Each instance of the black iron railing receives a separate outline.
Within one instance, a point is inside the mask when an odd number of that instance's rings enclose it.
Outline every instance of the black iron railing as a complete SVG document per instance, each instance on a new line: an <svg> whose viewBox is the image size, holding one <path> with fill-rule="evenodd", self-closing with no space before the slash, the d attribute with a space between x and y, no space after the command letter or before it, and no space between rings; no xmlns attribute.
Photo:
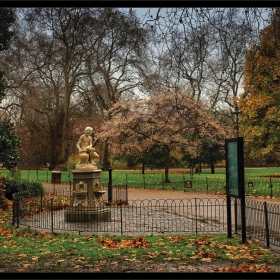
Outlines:
<svg viewBox="0 0 280 280"><path fill-rule="evenodd" d="M83 222L65 222L64 215L70 205L71 195L71 189L64 189L60 188L46 190L42 195L29 197L26 193L18 193L13 195L13 225L18 226L29 227L46 231L55 231L88 233L95 232L99 233L128 234L134 235L141 234L188 233L216 233L227 232L227 207L225 198L195 198L189 199L147 200L129 200L124 186L113 188L113 201L109 202L105 200L104 207L110 207L110 219L105 221ZM279 231L280 221L280 205L252 200L246 199L246 231L249 238L255 238L265 242L269 248L270 244L280 247L280 235ZM232 216L232 228L235 234L240 234L241 228L240 200L231 198ZM82 216L87 214L83 210L76 208L83 221Z"/></svg>

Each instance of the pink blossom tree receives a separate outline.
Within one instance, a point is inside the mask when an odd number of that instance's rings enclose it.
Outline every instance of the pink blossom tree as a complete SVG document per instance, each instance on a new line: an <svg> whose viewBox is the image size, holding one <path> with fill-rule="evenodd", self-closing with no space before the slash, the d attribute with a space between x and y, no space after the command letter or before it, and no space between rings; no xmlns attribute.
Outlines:
<svg viewBox="0 0 280 280"><path fill-rule="evenodd" d="M111 153L115 155L132 154L143 156L155 145L164 147L166 151L165 172L165 182L169 182L168 176L170 153L173 150L178 150L183 146L194 157L199 153L205 139L210 140L213 145L219 143L223 147L223 142L226 135L226 129L216 117L199 101L195 100L179 90L172 92L168 90L167 92L155 95L149 98L140 100L132 100L124 102L119 102L107 112L110 116L109 121L104 122L96 136L99 140L108 141Z"/></svg>

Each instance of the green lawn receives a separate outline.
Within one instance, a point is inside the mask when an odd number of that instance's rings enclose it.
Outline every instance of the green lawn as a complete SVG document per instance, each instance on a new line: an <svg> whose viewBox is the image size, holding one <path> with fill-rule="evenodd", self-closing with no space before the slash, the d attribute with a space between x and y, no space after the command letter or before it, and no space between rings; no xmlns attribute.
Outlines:
<svg viewBox="0 0 280 280"><path fill-rule="evenodd" d="M116 236L108 234L104 235L93 234L89 235L82 235L63 233L52 233L36 231L29 228L15 228L8 223L11 218L11 210L0 211L0 272L111 272L111 265L115 265L117 271L125 271L129 267L134 270L140 263L144 264L143 272L155 271L163 265L172 262L173 267L176 263L179 270L184 270L193 265L201 267L211 263L211 272L280 272L269 266L279 264L279 257L270 251L250 241L243 244L238 236L228 238L226 234L182 234L166 235Z"/></svg>
<svg viewBox="0 0 280 280"><path fill-rule="evenodd" d="M118 170L112 170L112 183L122 185L126 184L130 188L137 188L184 191L203 191L211 193L224 193L226 184L225 177L225 168L215 169L215 174L211 174L209 169L203 169L201 174L194 173L192 179L188 169L174 170L170 169L169 177L170 183L164 183L164 170L156 170L152 171L148 170L143 175L140 171ZM245 191L246 195L261 196L280 198L280 168L245 168ZM47 182L51 182L54 175L50 170L20 170L22 179L39 180ZM62 183L67 183L72 182L72 172L66 171L61 171L60 175ZM101 185L107 185L109 180L108 170L101 173ZM191 181L192 188L185 188L186 184L186 181ZM7 171L1 169L0 174L7 174Z"/></svg>

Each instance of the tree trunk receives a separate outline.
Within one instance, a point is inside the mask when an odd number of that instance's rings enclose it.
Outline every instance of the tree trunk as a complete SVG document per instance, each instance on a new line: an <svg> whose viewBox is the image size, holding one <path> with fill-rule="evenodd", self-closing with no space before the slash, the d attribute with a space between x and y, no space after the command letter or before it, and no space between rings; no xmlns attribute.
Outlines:
<svg viewBox="0 0 280 280"><path fill-rule="evenodd" d="M66 120L65 119L65 123L62 127L61 134L62 139L61 140L61 149L60 160L62 160L64 164L68 161L69 157L70 145L69 137L69 133L71 129L68 121ZM64 127L66 128L63 128Z"/></svg>
<svg viewBox="0 0 280 280"><path fill-rule="evenodd" d="M142 162L142 174L145 174L145 164L146 163Z"/></svg>
<svg viewBox="0 0 280 280"><path fill-rule="evenodd" d="M214 164L211 164L211 174L214 174L215 172L214 168Z"/></svg>
<svg viewBox="0 0 280 280"><path fill-rule="evenodd" d="M58 168L58 155L59 157L58 152L60 152L56 149L56 145L52 145L53 148L51 149L50 162L50 170L54 170Z"/></svg>
<svg viewBox="0 0 280 280"><path fill-rule="evenodd" d="M58 164L61 154L61 138L60 131L61 133L60 119L56 119L54 123L55 124L50 124L50 135L52 135L51 140L50 159L50 170L54 170L58 169ZM50 122L52 121L51 119Z"/></svg>
<svg viewBox="0 0 280 280"><path fill-rule="evenodd" d="M169 173L169 169L170 157L170 149L166 147L167 150L165 164L165 178L164 182L166 183L170 183L170 181L168 177Z"/></svg>
<svg viewBox="0 0 280 280"><path fill-rule="evenodd" d="M103 155L102 170L106 171L110 170L108 169L111 168L110 156L109 153L108 148L108 144L106 140L104 143Z"/></svg>

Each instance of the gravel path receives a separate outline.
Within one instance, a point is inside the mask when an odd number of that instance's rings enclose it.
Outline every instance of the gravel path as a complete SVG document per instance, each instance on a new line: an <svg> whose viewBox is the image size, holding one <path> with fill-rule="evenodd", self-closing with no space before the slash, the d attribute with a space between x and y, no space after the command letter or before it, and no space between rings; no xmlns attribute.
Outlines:
<svg viewBox="0 0 280 280"><path fill-rule="evenodd" d="M141 234L197 233L226 232L227 226L227 222L226 199L225 195L216 195L204 193L163 190L155 190L128 188L128 206L120 207L111 207L111 220L104 222L66 222L64 218L65 210L44 213L32 216L21 220L21 226L29 226L40 230L49 231L77 232L80 234L90 234L93 232L101 233L122 234L134 235ZM55 189L69 189L69 185L57 184ZM45 184L46 188L53 189L53 184ZM280 201L272 200L273 203Z"/></svg>
<svg viewBox="0 0 280 280"><path fill-rule="evenodd" d="M52 227L56 231L70 232L75 231L81 234L91 234L92 232L118 234L138 235L141 234L157 234L180 233L187 232L191 233L198 232L221 232L221 228L225 227L217 220L211 220L203 218L196 218L186 210L193 205L185 205L184 210L182 207L180 212L172 211L171 207L157 203L157 205L143 206L145 205L139 206L135 202L133 206L117 207L111 207L111 220L104 222L66 222L64 218L65 211L57 211L52 214L50 212L33 216L29 218L21 219L21 225L30 226L34 228L50 231Z"/></svg>
<svg viewBox="0 0 280 280"><path fill-rule="evenodd" d="M226 211L225 196L209 195L201 193L175 191L139 189L128 188L128 206L120 207L111 207L111 220L104 222L66 222L64 218L65 210L44 213L21 219L21 226L27 226L46 231L52 231L77 232L80 234L91 234L92 232L118 234L124 234L135 235L144 233L149 234L180 233L187 232L191 233L198 232L221 232L226 230ZM67 185L56 185L55 189L67 189ZM54 187L50 184L45 184L46 188L51 189Z"/></svg>

